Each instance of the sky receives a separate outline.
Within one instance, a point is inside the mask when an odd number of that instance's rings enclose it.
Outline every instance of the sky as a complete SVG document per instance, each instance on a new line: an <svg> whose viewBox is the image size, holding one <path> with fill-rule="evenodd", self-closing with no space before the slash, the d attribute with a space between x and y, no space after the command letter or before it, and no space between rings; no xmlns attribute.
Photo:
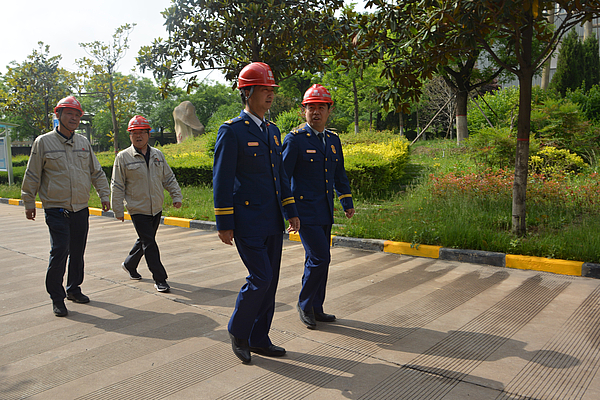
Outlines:
<svg viewBox="0 0 600 400"><path fill-rule="evenodd" d="M134 73L139 76L153 77L149 71L143 74L137 69L132 72L136 65L135 57L142 46L151 45L154 39L159 37L166 38L167 34L164 25L164 19L161 13L171 4L171 0L79 0L72 3L56 3L38 0L29 0L22 3L18 1L6 1L2 3L0 26L4 38L0 47L0 73L5 74L7 70L6 66L12 61L22 63L34 50L39 48L37 43L41 41L50 46L50 56L63 55L59 66L71 72L78 70L75 60L89 56L79 44L97 41L109 43L116 28L127 23L137 23L129 37L129 49L116 70L124 74ZM216 71L199 74L199 78L225 83L223 75ZM352 0L352 2L361 4L365 1Z"/></svg>
<svg viewBox="0 0 600 400"><path fill-rule="evenodd" d="M0 23L3 39L0 48L0 73L5 74L7 70L6 65L13 60L21 64L38 46L37 42L41 41L50 46L50 56L62 55L60 67L73 72L78 69L74 60L89 56L79 44L97 41L110 43L116 28L127 23L137 23L129 37L129 49L117 68L118 73L129 74L136 65L135 57L142 46L151 45L154 39L159 37L166 38L167 34L164 24L164 19L161 13L171 4L171 0L79 0L74 2L60 3L37 0L22 1L5 1L0 8L1 19ZM225 82L221 74L215 71L208 75L208 79L220 82ZM135 74L152 78L151 73L142 74L137 68Z"/></svg>

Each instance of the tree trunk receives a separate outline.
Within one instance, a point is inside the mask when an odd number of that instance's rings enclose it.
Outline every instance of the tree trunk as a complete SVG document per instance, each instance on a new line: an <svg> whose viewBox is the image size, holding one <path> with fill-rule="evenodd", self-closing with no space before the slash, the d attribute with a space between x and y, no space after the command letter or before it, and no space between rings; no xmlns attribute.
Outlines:
<svg viewBox="0 0 600 400"><path fill-rule="evenodd" d="M592 36L593 32L593 28L592 23L591 21L586 21L583 26L584 30L584 32L583 41Z"/></svg>
<svg viewBox="0 0 600 400"><path fill-rule="evenodd" d="M354 110L354 117L355 133L359 133L359 112L358 93L356 83L356 79L354 78L353 77L352 82L353 87L352 88L353 94L354 100L353 98Z"/></svg>
<svg viewBox="0 0 600 400"><path fill-rule="evenodd" d="M544 64L542 72L541 85L541 89L545 90L549 88L550 77L551 61L552 57L549 57L547 61ZM551 3L551 7L548 14L548 21L550 24L554 24L554 7L555 7L554 3Z"/></svg>
<svg viewBox="0 0 600 400"><path fill-rule="evenodd" d="M114 101L113 80L111 74L109 84L109 90L110 108L112 120L113 130L113 137L114 151L116 155L119 149L118 144L118 126L116 118L116 114L115 110Z"/></svg>
<svg viewBox="0 0 600 400"><path fill-rule="evenodd" d="M527 27L523 30L522 37L523 54L520 67L519 82L520 95L519 100L518 128L517 139L515 169L513 189L512 210L512 232L520 237L526 235L526 197L528 170L529 148L531 108L532 88L532 82L534 70L531 64L532 52L533 24L533 18L531 18Z"/></svg>
<svg viewBox="0 0 600 400"><path fill-rule="evenodd" d="M46 131L49 131L51 126L50 125L50 118L49 120L50 108L49 103L48 94L45 94L44 98L45 114L44 118L44 122L46 129Z"/></svg>
<svg viewBox="0 0 600 400"><path fill-rule="evenodd" d="M403 113L402 110L399 114L399 135L401 136L405 136L404 131L404 124L403 117Z"/></svg>
<svg viewBox="0 0 600 400"><path fill-rule="evenodd" d="M461 145L464 140L468 138L467 115L467 109L468 91L458 91L456 97L456 115L457 137L457 144Z"/></svg>

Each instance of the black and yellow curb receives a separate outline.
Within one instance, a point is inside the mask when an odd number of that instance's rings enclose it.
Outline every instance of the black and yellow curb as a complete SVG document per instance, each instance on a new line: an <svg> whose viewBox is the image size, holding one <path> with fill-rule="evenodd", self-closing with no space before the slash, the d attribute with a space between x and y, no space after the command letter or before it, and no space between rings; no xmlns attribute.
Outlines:
<svg viewBox="0 0 600 400"><path fill-rule="evenodd" d="M595 278L600 278L600 264L575 261L516 255L485 251L444 248L440 246L424 245L375 239L364 239L335 236L331 236L330 246L349 247L364 250L436 259L489 265L493 266L547 272L564 275L577 276ZM162 216L161 224L189 228L216 231L216 223L209 221L202 221L184 218ZM113 211L104 212L97 208L90 208L90 215L114 217ZM0 203L15 205L24 205L20 199L14 199L0 198ZM288 240L300 242L299 234L289 233ZM36 202L36 208L42 208L41 202ZM128 213L124 213L126 219L131 219Z"/></svg>

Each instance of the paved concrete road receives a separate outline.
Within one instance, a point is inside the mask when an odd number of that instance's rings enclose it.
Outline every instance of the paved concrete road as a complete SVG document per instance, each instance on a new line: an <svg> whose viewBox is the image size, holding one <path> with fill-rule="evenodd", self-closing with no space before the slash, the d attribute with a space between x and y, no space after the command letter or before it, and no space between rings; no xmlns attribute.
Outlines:
<svg viewBox="0 0 600 400"><path fill-rule="evenodd" d="M302 273L303 251L300 243L286 241L272 334L273 343L284 346L289 353L284 358L265 358L254 354L251 365L242 365L232 352L225 327L246 272L234 248L219 243L215 232L161 225L158 240L173 292L157 294L144 263L140 268L143 281L131 281L119 267L135 239L132 223L92 215L86 258L86 278L82 290L92 298L89 304L66 303L70 313L67 318L54 317L44 284L49 248L49 238L42 211L34 222L25 220L23 207L0 204L0 299L0 399L364 399L599 399L600 301L600 280L436 260L334 247L326 309L339 317L335 324L320 323L317 331L308 330L300 323L295 307Z"/></svg>

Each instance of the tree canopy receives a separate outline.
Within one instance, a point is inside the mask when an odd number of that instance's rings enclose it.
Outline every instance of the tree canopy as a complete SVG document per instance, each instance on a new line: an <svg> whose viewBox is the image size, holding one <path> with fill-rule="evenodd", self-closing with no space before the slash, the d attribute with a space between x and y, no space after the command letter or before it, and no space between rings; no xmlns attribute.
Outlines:
<svg viewBox="0 0 600 400"><path fill-rule="evenodd" d="M107 43L96 41L88 43L79 43L84 48L92 58L85 57L77 61L80 67L84 72L84 76L89 79L87 85L92 94L106 97L108 110L111 118L113 143L115 152L119 151L119 123L123 123L129 112L125 108L128 101L126 98L128 91L126 79L121 75L117 80L115 76L119 61L124 57L129 47L128 42L129 34L136 24L125 24L116 29L111 42Z"/></svg>
<svg viewBox="0 0 600 400"><path fill-rule="evenodd" d="M34 49L24 62L20 63L13 62L8 66L8 70L4 77L4 93L0 93L0 100L3 111L9 116L9 120L20 125L15 131L18 138L34 137L52 129L52 117L53 109L60 99L71 94L76 80L76 75L59 67L61 55L50 56L50 46L38 41L38 49Z"/></svg>
<svg viewBox="0 0 600 400"><path fill-rule="evenodd" d="M220 69L227 79L235 82L240 71L247 63L259 61L269 64L277 81L301 71L319 71L326 51L335 47L343 35L334 12L343 6L343 0L174 0L171 6L163 12L169 39L156 38L152 45L141 48L137 58L141 71L152 70L156 79L171 78L182 75L191 75L187 82L192 85L196 82L193 74L201 70ZM185 70L189 62L192 70Z"/></svg>

